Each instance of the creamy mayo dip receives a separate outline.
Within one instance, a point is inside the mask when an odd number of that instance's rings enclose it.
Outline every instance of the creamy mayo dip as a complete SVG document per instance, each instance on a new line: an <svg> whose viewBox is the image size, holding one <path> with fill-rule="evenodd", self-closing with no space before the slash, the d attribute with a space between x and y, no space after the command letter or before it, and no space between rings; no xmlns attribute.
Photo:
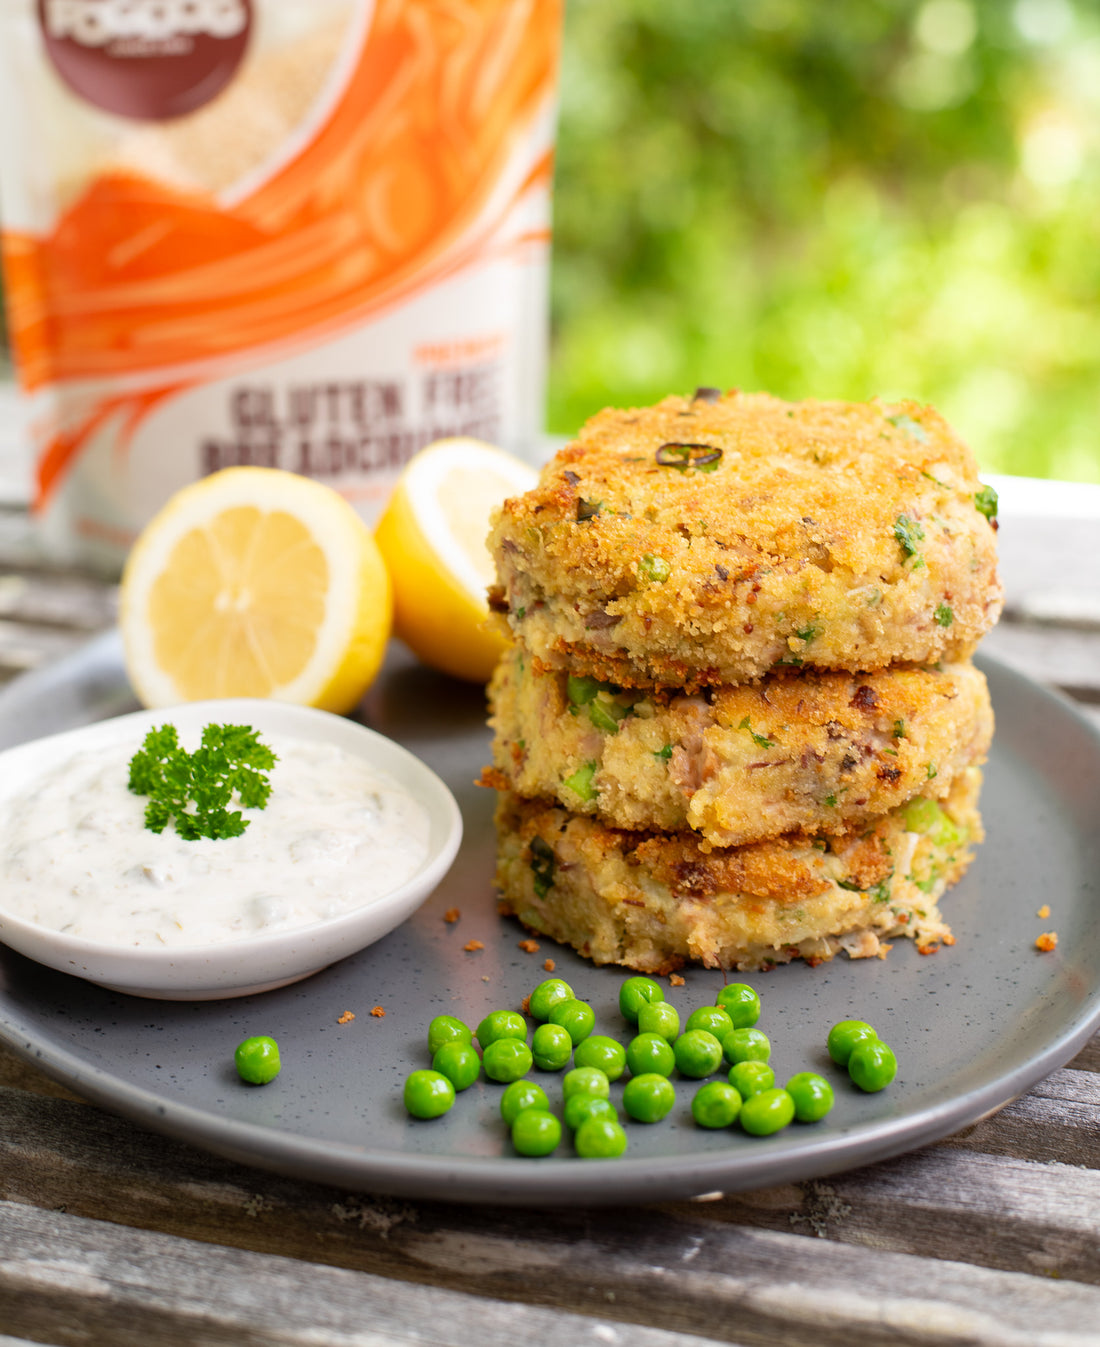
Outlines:
<svg viewBox="0 0 1100 1347"><path fill-rule="evenodd" d="M424 807L392 779L336 746L263 733L261 738L279 758L269 775L272 788L266 808L241 810L250 826L237 838L184 840L171 822L161 835L144 828L146 797L128 791L129 762L141 741L82 752L27 784L19 798L0 804L0 908L26 921L96 942L139 947L217 945L317 922L365 905L397 888L415 873L428 854L429 819ZM182 745L193 752L198 741Z"/></svg>

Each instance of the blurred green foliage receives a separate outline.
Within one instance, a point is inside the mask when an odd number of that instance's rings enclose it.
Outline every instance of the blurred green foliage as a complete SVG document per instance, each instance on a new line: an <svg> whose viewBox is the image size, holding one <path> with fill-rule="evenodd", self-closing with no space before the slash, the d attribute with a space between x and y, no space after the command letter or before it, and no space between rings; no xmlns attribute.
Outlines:
<svg viewBox="0 0 1100 1347"><path fill-rule="evenodd" d="M767 390L789 397L915 397L940 407L990 470L1100 481L1100 7L1085 0L851 0L843 5L791 0L568 0L555 209L550 429L567 434L606 403L639 404L704 383Z"/></svg>

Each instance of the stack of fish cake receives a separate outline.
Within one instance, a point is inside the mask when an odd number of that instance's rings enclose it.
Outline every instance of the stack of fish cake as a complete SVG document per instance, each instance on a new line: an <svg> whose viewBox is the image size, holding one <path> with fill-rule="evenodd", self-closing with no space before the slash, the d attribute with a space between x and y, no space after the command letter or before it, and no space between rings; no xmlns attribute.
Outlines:
<svg viewBox="0 0 1100 1347"><path fill-rule="evenodd" d="M937 901L965 870L982 835L977 794L994 724L985 679L969 660L1003 603L995 562L996 495L979 481L971 454L934 410L915 404L787 403L768 396L702 390L646 409L602 412L544 470L535 490L504 503L489 536L499 575L491 603L507 617L515 642L489 687L494 761L484 779L499 789L497 879L505 911L599 962L664 973L689 962L751 970L790 960L884 954L892 937L911 936L923 952L953 941Z"/></svg>

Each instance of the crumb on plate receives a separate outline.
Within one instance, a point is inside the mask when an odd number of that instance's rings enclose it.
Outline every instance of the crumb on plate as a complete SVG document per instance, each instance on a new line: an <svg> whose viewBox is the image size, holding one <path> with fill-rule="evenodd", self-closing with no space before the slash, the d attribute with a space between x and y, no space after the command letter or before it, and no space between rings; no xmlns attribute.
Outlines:
<svg viewBox="0 0 1100 1347"><path fill-rule="evenodd" d="M345 1010L338 1018L337 1023L342 1025L354 1021L356 1017L354 1013L349 1010Z"/></svg>
<svg viewBox="0 0 1100 1347"><path fill-rule="evenodd" d="M555 960L548 958L544 961L543 966L544 970L548 972L552 972L555 970L556 966Z"/></svg>
<svg viewBox="0 0 1100 1347"><path fill-rule="evenodd" d="M1050 906L1044 903L1038 910L1036 914L1040 919L1044 919L1050 916Z"/></svg>
<svg viewBox="0 0 1100 1347"><path fill-rule="evenodd" d="M1058 941L1058 937L1056 932L1047 932L1039 935L1035 942L1036 948L1042 952L1048 952L1052 951L1056 948Z"/></svg>
<svg viewBox="0 0 1100 1347"><path fill-rule="evenodd" d="M533 939L525 939L518 942L518 948L528 953L537 953L540 948L539 944Z"/></svg>
<svg viewBox="0 0 1100 1347"><path fill-rule="evenodd" d="M381 1005L375 1005L370 1012L371 1016L379 1018L384 1017L386 1013L384 1009Z"/></svg>
<svg viewBox="0 0 1100 1347"><path fill-rule="evenodd" d="M463 947L465 951L470 952L479 951L484 949L484 944L480 940L472 939L467 941Z"/></svg>
<svg viewBox="0 0 1100 1347"><path fill-rule="evenodd" d="M670 986L685 986L685 979L680 975L676 973L672 973L669 977Z"/></svg>
<svg viewBox="0 0 1100 1347"><path fill-rule="evenodd" d="M460 908L453 907L446 910L443 919L449 924L453 924L458 921L461 915Z"/></svg>

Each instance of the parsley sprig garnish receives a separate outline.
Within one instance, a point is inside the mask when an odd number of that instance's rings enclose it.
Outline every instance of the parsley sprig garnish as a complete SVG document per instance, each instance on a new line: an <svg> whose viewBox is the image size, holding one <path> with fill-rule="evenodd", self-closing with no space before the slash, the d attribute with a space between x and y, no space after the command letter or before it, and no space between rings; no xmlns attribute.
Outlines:
<svg viewBox="0 0 1100 1347"><path fill-rule="evenodd" d="M149 731L141 747L129 763L129 790L150 797L145 810L145 827L160 834L174 817L176 830L186 841L200 838L223 839L241 835L249 824L239 810L228 809L235 793L242 807L264 809L272 788L265 773L277 762L276 754L259 741L258 733L247 726L209 724L204 730L200 747L192 754L180 747L176 726L167 724Z"/></svg>

